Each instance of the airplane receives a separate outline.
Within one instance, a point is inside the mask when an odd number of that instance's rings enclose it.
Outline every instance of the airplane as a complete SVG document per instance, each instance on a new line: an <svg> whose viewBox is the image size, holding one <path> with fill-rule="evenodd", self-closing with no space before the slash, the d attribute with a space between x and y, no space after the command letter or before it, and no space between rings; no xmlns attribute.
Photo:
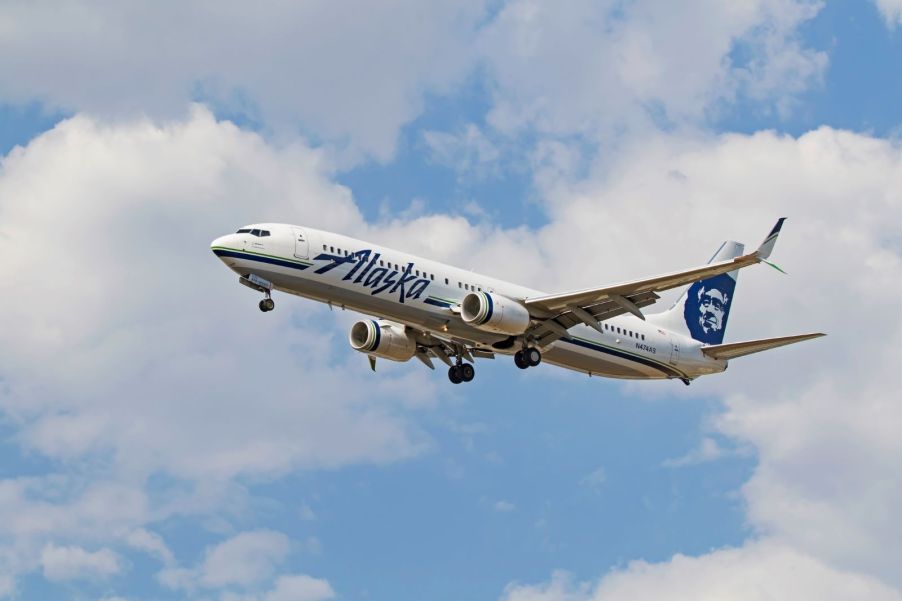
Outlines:
<svg viewBox="0 0 902 601"><path fill-rule="evenodd" d="M542 362L595 376L625 379L677 379L687 385L696 378L725 371L731 359L823 336L815 333L729 343L723 342L740 269L762 262L783 271L768 260L786 218L781 218L755 252L745 254L742 243L725 241L706 265L642 279L562 293L549 294L368 242L314 228L274 223L252 224L212 241L212 252L239 276L240 283L264 295L258 306L264 313L274 310L273 290L288 293L372 316L353 323L348 336L351 348L367 355L374 372L377 358L403 362L415 358L434 371L436 359L448 366L448 378L454 385L474 380L476 359L494 359L496 355L511 355L518 369L534 368ZM676 303L666 311L648 315L641 311L659 300L659 292L686 286Z"/></svg>

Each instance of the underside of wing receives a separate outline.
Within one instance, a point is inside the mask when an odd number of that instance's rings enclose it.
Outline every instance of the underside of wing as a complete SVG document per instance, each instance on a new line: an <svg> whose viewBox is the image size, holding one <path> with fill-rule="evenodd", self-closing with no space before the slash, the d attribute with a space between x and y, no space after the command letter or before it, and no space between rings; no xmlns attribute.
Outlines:
<svg viewBox="0 0 902 601"><path fill-rule="evenodd" d="M409 330L414 332L417 344L415 357L431 369L435 369L431 358L436 358L451 367L454 357L460 356L473 363L476 358L489 359L494 359L494 352L484 348L478 348L468 341L450 337L440 336L421 330L407 326Z"/></svg>
<svg viewBox="0 0 902 601"><path fill-rule="evenodd" d="M701 350L708 357L721 360L728 360L787 345L824 336L823 332L807 334L749 341L716 345L703 346Z"/></svg>

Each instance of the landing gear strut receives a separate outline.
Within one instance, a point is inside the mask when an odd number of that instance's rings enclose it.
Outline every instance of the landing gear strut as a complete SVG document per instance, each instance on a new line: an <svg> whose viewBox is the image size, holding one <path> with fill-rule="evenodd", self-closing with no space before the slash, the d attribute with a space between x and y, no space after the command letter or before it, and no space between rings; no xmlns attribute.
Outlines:
<svg viewBox="0 0 902 601"><path fill-rule="evenodd" d="M538 366L542 361L541 352L537 349L532 347L528 347L514 353L514 361L517 367L521 369Z"/></svg>

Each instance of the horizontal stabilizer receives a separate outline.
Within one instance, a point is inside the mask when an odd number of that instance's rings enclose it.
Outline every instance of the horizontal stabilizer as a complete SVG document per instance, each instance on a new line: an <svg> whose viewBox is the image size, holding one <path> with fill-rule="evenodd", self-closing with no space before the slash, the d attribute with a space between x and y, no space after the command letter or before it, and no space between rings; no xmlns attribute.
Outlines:
<svg viewBox="0 0 902 601"><path fill-rule="evenodd" d="M728 360L787 345L824 336L826 334L820 333L807 334L773 338L725 344L703 346L701 350L707 356L715 359Z"/></svg>

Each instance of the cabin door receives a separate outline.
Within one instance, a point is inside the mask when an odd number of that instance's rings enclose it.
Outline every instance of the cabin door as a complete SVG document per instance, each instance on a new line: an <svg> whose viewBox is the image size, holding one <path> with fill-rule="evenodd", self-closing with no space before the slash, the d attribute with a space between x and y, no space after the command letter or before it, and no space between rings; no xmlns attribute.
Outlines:
<svg viewBox="0 0 902 601"><path fill-rule="evenodd" d="M305 232L298 228L293 228L295 243L295 249L294 254L296 258L307 259L309 256L309 243L308 238Z"/></svg>

